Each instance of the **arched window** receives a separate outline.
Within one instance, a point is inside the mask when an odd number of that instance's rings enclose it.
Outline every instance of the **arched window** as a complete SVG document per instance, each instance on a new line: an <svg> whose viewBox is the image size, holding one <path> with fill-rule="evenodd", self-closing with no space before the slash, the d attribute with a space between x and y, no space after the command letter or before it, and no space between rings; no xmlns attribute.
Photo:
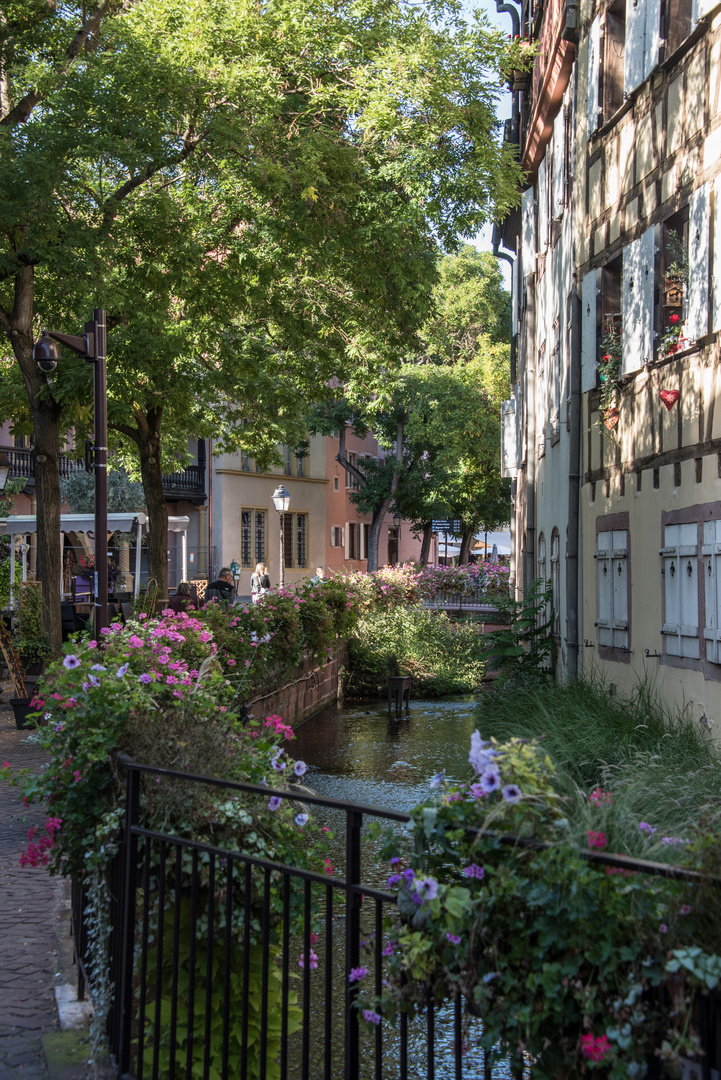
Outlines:
<svg viewBox="0 0 721 1080"><path fill-rule="evenodd" d="M559 635L561 631L560 605L561 601L560 592L560 538L558 529L554 528L552 533L551 542L551 554L550 558L551 566L551 581L552 603L554 616L553 627L553 633Z"/></svg>
<svg viewBox="0 0 721 1080"><path fill-rule="evenodd" d="M546 561L546 542L544 534L540 533L538 541L537 562L537 576L545 586L547 580Z"/></svg>

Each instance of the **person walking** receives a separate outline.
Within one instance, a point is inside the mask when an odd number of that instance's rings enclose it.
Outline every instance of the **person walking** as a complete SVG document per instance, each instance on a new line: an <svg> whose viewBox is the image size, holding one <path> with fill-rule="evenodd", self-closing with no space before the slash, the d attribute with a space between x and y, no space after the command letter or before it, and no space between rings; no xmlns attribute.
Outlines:
<svg viewBox="0 0 721 1080"><path fill-rule="evenodd" d="M266 565L262 562L258 562L250 580L252 601L253 603L257 603L263 595L269 592L271 585L270 579L267 573Z"/></svg>

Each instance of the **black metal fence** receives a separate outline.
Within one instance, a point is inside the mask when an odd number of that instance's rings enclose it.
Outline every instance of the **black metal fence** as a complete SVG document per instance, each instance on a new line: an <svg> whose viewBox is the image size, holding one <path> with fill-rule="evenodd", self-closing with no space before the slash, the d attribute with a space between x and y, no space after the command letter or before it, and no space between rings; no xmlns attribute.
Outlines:
<svg viewBox="0 0 721 1080"><path fill-rule="evenodd" d="M497 605L495 600L489 592L480 588L469 588L463 591L439 591L431 598L424 602L426 607L453 612L466 612L493 613Z"/></svg>
<svg viewBox="0 0 721 1080"><path fill-rule="evenodd" d="M118 1075L144 1080L231 1080L317 1080L451 1080L490 1079L492 1070L474 1038L464 1045L468 1022L461 999L436 1009L430 997L423 1017L398 1016L396 1026L384 1019L363 1035L357 1007L358 983L350 980L352 970L367 966L364 985L380 998L384 985L383 916L397 899L376 880L381 872L372 841L360 840L364 821L379 818L402 826L410 820L407 814L308 794L306 790L282 790L144 766L120 755L127 777L126 827L112 876L110 976L114 992L108 1023L109 1040ZM341 875L320 873L143 826L140 813L141 787L169 781L182 785L196 785L199 799L208 787L227 790L230 802L240 794L266 800L273 796L312 806L334 826ZM702 1042L707 1055L684 1080L717 1080L721 1059L721 1008L717 999L705 998L701 1010ZM589 850L583 857L605 866L675 877L699 877L689 870ZM79 960L86 959L81 892L73 891L73 926ZM537 847L545 844L502 836L501 841ZM653 1059L648 1076L658 1076L658 1061ZM510 1070L494 1068L494 1076L510 1075Z"/></svg>

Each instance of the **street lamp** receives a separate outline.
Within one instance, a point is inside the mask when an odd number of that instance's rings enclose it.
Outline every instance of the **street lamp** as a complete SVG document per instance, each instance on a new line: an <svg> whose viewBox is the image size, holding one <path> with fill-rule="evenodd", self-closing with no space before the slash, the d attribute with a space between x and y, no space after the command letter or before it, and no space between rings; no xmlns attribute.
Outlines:
<svg viewBox="0 0 721 1080"><path fill-rule="evenodd" d="M33 347L33 357L41 370L47 374L54 370L60 358L60 351L56 342L61 343L94 365L94 431L93 464L95 484L95 539L96 555L95 586L95 635L108 626L107 502L107 404L106 381L106 314L104 309L94 309L92 321L86 322L83 336L73 336L43 329L42 337Z"/></svg>
<svg viewBox="0 0 721 1080"><path fill-rule="evenodd" d="M290 493L281 483L273 493L272 498L275 508L279 514L280 530L280 577L279 579L280 587L284 587L284 572L285 568L284 559L284 515L288 510L290 502Z"/></svg>
<svg viewBox="0 0 721 1080"><path fill-rule="evenodd" d="M397 510L392 517L395 530L396 538L396 563L400 563L400 537L401 515Z"/></svg>

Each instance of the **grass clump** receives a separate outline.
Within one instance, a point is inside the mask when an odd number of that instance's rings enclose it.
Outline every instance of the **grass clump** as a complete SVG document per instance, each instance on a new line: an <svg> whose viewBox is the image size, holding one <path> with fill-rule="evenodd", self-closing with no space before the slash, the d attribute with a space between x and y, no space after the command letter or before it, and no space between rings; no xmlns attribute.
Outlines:
<svg viewBox="0 0 721 1080"><path fill-rule="evenodd" d="M457 693L472 692L481 686L486 669L487 643L481 624L468 621L453 622L442 612L426 609L419 605L372 609L360 617L355 636L350 643L350 677L346 688L349 696L372 698L387 694L387 677L394 675L410 675L413 679L414 694L436 697Z"/></svg>
<svg viewBox="0 0 721 1080"><path fill-rule="evenodd" d="M515 736L542 739L542 747L557 769L560 786L569 802L569 821L579 843L586 847L588 830L603 831L612 849L660 861L676 862L685 842L700 832L717 833L721 826L721 751L706 730L685 711L666 707L650 684L641 682L630 697L611 696L599 681L591 680L568 686L553 684L508 687L486 696L478 711L479 726L484 738L494 737L502 743ZM588 799L599 788L606 796Z"/></svg>

